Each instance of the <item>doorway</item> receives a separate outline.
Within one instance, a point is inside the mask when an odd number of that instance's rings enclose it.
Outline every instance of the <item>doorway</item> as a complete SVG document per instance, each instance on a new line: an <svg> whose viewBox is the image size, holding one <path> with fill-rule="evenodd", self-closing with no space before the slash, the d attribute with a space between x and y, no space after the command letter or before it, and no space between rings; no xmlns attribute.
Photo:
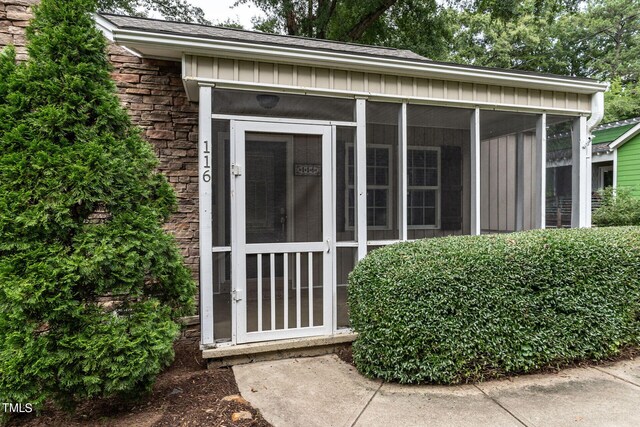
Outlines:
<svg viewBox="0 0 640 427"><path fill-rule="evenodd" d="M331 127L324 125L309 125L243 121L234 121L231 125L232 141L232 173L233 178L232 207L232 262L234 267L233 286L233 306L236 318L236 340L241 343L329 334L333 331L333 264L330 252L333 221L331 175Z"/></svg>

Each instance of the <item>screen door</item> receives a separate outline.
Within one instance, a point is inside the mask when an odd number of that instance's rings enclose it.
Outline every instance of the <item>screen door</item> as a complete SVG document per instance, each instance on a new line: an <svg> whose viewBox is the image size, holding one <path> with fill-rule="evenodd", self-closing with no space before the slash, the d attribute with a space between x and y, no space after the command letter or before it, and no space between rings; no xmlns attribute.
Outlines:
<svg viewBox="0 0 640 427"><path fill-rule="evenodd" d="M333 328L332 321L332 258L329 253L332 227L331 166L331 126L237 121L233 121L232 128L235 149L231 169L235 190L232 196L232 215L233 227L234 303L236 318L236 342L241 343L330 334Z"/></svg>

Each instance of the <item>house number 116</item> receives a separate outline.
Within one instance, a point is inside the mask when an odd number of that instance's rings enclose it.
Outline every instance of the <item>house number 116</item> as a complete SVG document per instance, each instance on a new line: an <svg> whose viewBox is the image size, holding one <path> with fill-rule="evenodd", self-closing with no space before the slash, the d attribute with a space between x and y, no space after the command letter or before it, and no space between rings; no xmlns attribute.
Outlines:
<svg viewBox="0 0 640 427"><path fill-rule="evenodd" d="M203 181L207 183L210 182L211 178L210 169L211 169L209 156L210 154L209 146L209 142L205 140L204 143L205 148L204 153L204 171L202 175L202 177Z"/></svg>

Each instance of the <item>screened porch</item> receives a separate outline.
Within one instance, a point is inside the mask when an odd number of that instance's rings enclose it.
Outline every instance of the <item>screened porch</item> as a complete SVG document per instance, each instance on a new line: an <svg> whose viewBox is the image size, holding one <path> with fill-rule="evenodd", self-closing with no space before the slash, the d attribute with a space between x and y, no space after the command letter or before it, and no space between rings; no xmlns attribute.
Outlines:
<svg viewBox="0 0 640 427"><path fill-rule="evenodd" d="M200 199L210 209L211 255L208 271L212 282L210 298L211 329L203 322L204 345L235 344L338 333L349 330L347 295L348 275L359 259L376 248L402 241L458 235L511 232L545 227L547 159L546 133L566 125L578 141L584 120L578 117L463 108L373 100L324 97L282 93L202 88L201 107L210 118L200 159L205 183L210 186L210 197Z"/></svg>

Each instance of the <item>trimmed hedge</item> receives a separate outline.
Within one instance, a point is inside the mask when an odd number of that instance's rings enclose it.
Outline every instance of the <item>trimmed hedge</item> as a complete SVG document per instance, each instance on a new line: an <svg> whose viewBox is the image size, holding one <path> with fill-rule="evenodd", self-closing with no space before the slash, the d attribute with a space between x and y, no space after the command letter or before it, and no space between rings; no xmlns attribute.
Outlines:
<svg viewBox="0 0 640 427"><path fill-rule="evenodd" d="M404 383L430 382L450 384L482 380L507 374L523 373L582 360L597 360L618 354L624 347L640 345L640 227L599 229L538 230L511 234L439 238L397 244L373 251L359 263L349 277L349 302L352 327L360 334L353 346L354 363L364 375Z"/></svg>

